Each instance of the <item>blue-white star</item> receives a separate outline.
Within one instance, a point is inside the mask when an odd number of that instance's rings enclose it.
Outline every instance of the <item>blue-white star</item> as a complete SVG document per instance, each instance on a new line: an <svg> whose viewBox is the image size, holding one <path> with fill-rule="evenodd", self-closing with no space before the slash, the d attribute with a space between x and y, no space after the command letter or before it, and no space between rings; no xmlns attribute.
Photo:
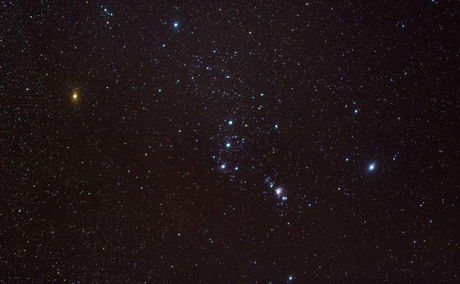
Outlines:
<svg viewBox="0 0 460 284"><path fill-rule="evenodd" d="M376 167L376 163L374 162L373 162L369 164L368 167L368 171L374 171Z"/></svg>
<svg viewBox="0 0 460 284"><path fill-rule="evenodd" d="M275 189L275 192L278 196L281 195L282 191L282 189L283 188L279 187Z"/></svg>

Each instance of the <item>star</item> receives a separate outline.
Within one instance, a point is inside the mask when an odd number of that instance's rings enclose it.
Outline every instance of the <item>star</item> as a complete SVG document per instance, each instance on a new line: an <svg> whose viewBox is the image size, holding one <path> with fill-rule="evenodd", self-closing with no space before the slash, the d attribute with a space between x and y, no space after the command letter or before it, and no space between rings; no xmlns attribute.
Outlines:
<svg viewBox="0 0 460 284"><path fill-rule="evenodd" d="M228 125L233 125L233 120L229 120L228 123Z"/></svg>
<svg viewBox="0 0 460 284"><path fill-rule="evenodd" d="M374 171L376 167L376 163L374 162L373 162L369 164L368 167L368 171Z"/></svg>
<svg viewBox="0 0 460 284"><path fill-rule="evenodd" d="M289 281L291 281L295 278L294 277L293 275L289 275L288 278Z"/></svg>
<svg viewBox="0 0 460 284"><path fill-rule="evenodd" d="M176 28L180 27L179 26L179 23L177 21L173 23L173 27Z"/></svg>
<svg viewBox="0 0 460 284"><path fill-rule="evenodd" d="M225 145L226 148L230 148L231 147L231 143L229 142L228 141Z"/></svg>
<svg viewBox="0 0 460 284"><path fill-rule="evenodd" d="M275 192L278 196L281 195L282 191L282 189L283 188L279 187L275 189Z"/></svg>
<svg viewBox="0 0 460 284"><path fill-rule="evenodd" d="M226 164L221 164L220 168L223 169L227 168L226 167Z"/></svg>
<svg viewBox="0 0 460 284"><path fill-rule="evenodd" d="M79 101L79 94L77 90L74 90L72 93L71 99L73 100L71 101L75 103Z"/></svg>

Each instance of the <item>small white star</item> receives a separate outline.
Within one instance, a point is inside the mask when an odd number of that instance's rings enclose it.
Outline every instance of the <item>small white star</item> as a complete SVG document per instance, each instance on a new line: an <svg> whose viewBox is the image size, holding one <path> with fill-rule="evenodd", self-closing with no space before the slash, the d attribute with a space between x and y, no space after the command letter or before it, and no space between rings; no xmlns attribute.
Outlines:
<svg viewBox="0 0 460 284"><path fill-rule="evenodd" d="M227 168L226 167L226 164L221 164L220 168L223 169Z"/></svg>
<svg viewBox="0 0 460 284"><path fill-rule="evenodd" d="M233 125L233 120L229 120L228 123L228 125Z"/></svg>
<svg viewBox="0 0 460 284"><path fill-rule="evenodd" d="M226 148L230 148L231 147L231 143L229 142L228 141L225 145Z"/></svg>

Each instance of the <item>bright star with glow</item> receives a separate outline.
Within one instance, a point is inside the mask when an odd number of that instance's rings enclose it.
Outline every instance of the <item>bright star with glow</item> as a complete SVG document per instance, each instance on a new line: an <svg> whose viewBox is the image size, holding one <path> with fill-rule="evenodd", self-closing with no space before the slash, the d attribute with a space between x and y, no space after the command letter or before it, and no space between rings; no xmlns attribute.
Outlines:
<svg viewBox="0 0 460 284"><path fill-rule="evenodd" d="M71 98L74 103L77 103L78 102L80 97L79 94L78 90L74 90L72 93L72 94Z"/></svg>
<svg viewBox="0 0 460 284"><path fill-rule="evenodd" d="M228 125L233 125L233 120L229 120L228 123Z"/></svg>
<svg viewBox="0 0 460 284"><path fill-rule="evenodd" d="M280 187L276 188L275 192L278 196L281 195L282 191L282 189L283 188Z"/></svg>
<svg viewBox="0 0 460 284"><path fill-rule="evenodd" d="M373 162L369 164L368 169L370 171L374 171L376 167L376 163L374 162Z"/></svg>
<svg viewBox="0 0 460 284"><path fill-rule="evenodd" d="M278 129L279 127L278 123L277 125L276 123L274 126L274 129Z"/></svg>
<svg viewBox="0 0 460 284"><path fill-rule="evenodd" d="M231 147L231 143L229 142L228 141L225 145L226 148L230 148Z"/></svg>
<svg viewBox="0 0 460 284"><path fill-rule="evenodd" d="M174 28L178 28L179 27L179 23L178 22L174 22L173 25Z"/></svg>
<svg viewBox="0 0 460 284"><path fill-rule="evenodd" d="M227 168L226 167L226 164L221 164L220 168L223 169Z"/></svg>
<svg viewBox="0 0 460 284"><path fill-rule="evenodd" d="M289 281L291 281L295 278L294 277L293 275L289 275L288 278Z"/></svg>

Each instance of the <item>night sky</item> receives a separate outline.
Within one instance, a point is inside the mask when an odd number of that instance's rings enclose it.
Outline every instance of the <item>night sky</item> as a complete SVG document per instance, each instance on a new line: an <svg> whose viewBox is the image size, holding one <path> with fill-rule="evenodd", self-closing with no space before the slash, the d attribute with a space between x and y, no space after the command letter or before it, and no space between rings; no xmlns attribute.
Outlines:
<svg viewBox="0 0 460 284"><path fill-rule="evenodd" d="M460 190L459 149L460 84L459 51L460 10L459 1L430 0L398 1L186 1L18 1L0 1L0 282L11 283L81 282L178 283L459 283L460 240L458 219Z"/></svg>

